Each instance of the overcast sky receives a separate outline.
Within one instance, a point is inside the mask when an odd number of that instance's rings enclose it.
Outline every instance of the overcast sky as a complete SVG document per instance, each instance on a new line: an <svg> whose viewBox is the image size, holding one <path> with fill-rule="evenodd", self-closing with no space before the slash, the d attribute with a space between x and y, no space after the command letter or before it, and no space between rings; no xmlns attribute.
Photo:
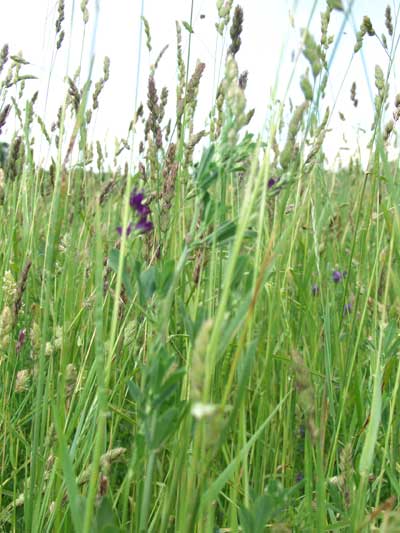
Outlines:
<svg viewBox="0 0 400 533"><path fill-rule="evenodd" d="M93 50L96 60L93 75L94 83L101 74L104 55L111 58L110 78L100 99L100 109L93 122L93 135L113 147L115 137L126 136L127 128L134 112L136 89L139 95L139 101L146 101L146 85L150 66L165 45L169 47L162 60L156 78L157 87L168 86L172 97L175 93L176 67L176 44L175 21L190 21L192 0L142 0L103 0L99 0L99 13L96 19L95 0L88 1L90 18L85 33L80 8L81 0L65 0L66 16L62 26L66 33L66 40L54 59L55 28L58 0L4 0L0 25L2 42L9 44L12 55L20 50L31 64L23 71L38 76L39 80L27 82L27 94L39 88L38 112L45 116L48 123L53 122L66 90L65 75L72 76L81 63L83 79L88 71L88 62ZM249 108L257 108L251 128L258 133L265 122L271 93L279 69L278 97L283 97L294 66L293 60L301 46L300 29L307 26L312 13L310 28L317 40L320 35L320 14L326 2L309 0L243 0L238 2L244 8L244 26L241 49L237 56L240 70L249 70L247 95ZM369 15L379 36L384 30L384 14L386 3L375 0L354 0L352 15L349 19L333 59L331 74L324 106L336 103L325 145L331 162L340 149L347 146L354 150L358 141L366 143L373 116L373 106L368 84L375 95L373 72L376 63L385 71L389 60L376 39L365 38L363 50L352 58L350 72L346 75L352 57L355 35L364 15ZM215 0L193 0L193 30L190 59L192 70L198 58L207 64L201 84L199 106L196 121L200 129L204 126L221 70L223 39L216 39L215 25L217 14ZM141 8L151 27L152 53L148 54L143 35L138 78L139 35ZM308 66L303 57L296 67L296 74L289 94L295 104L301 103L302 96L298 88L298 79ZM344 14L334 11L329 33L338 34ZM357 83L359 105L355 109L350 102L350 88L353 81ZM186 59L189 33L183 29L184 54ZM395 71L391 86L393 93L399 89ZM397 6L390 0L394 20ZM10 121L6 136L13 132L13 125ZM344 123L339 118L339 110L347 117ZM343 160L347 159L348 151L342 151ZM367 130L366 134L360 133L359 128ZM230 42L227 35L225 44Z"/></svg>

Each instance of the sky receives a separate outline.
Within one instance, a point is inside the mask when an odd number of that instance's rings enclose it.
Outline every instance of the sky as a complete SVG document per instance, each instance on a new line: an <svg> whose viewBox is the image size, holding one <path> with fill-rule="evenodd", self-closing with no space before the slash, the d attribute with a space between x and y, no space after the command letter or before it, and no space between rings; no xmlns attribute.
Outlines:
<svg viewBox="0 0 400 533"><path fill-rule="evenodd" d="M201 84L195 128L202 129L205 125L219 79L223 73L224 48L229 44L229 35L216 39L215 25L217 19L216 0L99 0L96 13L96 0L88 0L89 23L84 27L79 0L65 0L66 14L63 26L67 38L55 56L55 22L57 15L58 0L4 0L0 25L1 40L9 45L11 54L21 53L30 63L23 71L39 78L26 83L26 96L40 90L36 109L48 125L53 122L66 91L65 76L73 76L80 64L82 80L88 75L91 56L95 56L92 78L95 83L101 75L104 56L111 57L110 77L100 98L100 107L91 124L93 137L113 149L116 137L126 137L128 125L139 102L146 102L146 89L149 69L164 46L169 45L156 73L156 84L159 90L164 84L169 88L172 99L175 95L176 77L176 44L175 21L192 21L193 32L190 47L190 73L194 69L197 58L207 64ZM308 26L317 40L320 35L320 12L326 8L323 0L238 0L244 11L242 46L237 56L240 71L249 70L247 93L248 109L255 107L256 112L251 124L252 131L260 133L268 116L272 90L277 81L276 98L283 99L287 93L295 106L303 99L299 86L299 78L309 65L301 54L301 29ZM370 17L378 35L384 31L384 14L386 3L375 0L354 0L351 14L343 29L344 14L334 10L328 34L340 35L339 43L332 58L331 73L321 111L328 105L333 112L324 146L329 160L332 164L340 158L345 162L353 151L360 150L364 157L373 119L374 69L377 63L386 71L388 64L388 57L376 38L365 38L362 51L353 56L355 34L365 14ZM140 29L142 11L151 26L152 52L148 52ZM350 87L354 80L357 84L358 107L354 108L350 100ZM182 28L184 57L188 55L189 33ZM390 90L394 95L399 89L395 68ZM11 120L3 132L6 138L14 132L15 123ZM397 3L389 0L395 18ZM48 155L43 147L43 162ZM350 0L343 0L344 7L348 6ZM345 117L345 121L340 119L339 112Z"/></svg>

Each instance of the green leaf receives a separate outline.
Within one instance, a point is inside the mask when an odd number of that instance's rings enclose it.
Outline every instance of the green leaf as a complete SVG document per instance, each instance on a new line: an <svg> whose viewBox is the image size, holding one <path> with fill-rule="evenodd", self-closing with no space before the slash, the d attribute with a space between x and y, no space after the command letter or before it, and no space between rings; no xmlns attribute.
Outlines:
<svg viewBox="0 0 400 533"><path fill-rule="evenodd" d="M157 274L157 270L155 266L151 267L147 270L142 272L141 270L142 266L140 262L136 260L133 268L135 276L137 281L138 287L139 297L141 305L144 305L149 298L153 295L157 287L156 282Z"/></svg>
<svg viewBox="0 0 400 533"><path fill-rule="evenodd" d="M207 244L211 244L215 238L218 244L221 244L235 237L237 227L236 223L232 221L225 221L210 234L203 240ZM246 230L244 234L245 238L254 238L257 236L257 232L254 230L248 229L250 230Z"/></svg>
<svg viewBox="0 0 400 533"><path fill-rule="evenodd" d="M242 528L245 533L264 533L266 524L272 520L277 514L285 509L287 498L287 493L277 481L273 480L266 487L264 494L258 496L252 504L250 509L240 508L239 513Z"/></svg>
<svg viewBox="0 0 400 533"><path fill-rule="evenodd" d="M389 358L389 359L386 363L384 369L382 381L382 390L385 390L391 379L393 379L396 373L398 364L398 356L394 356Z"/></svg>
<svg viewBox="0 0 400 533"><path fill-rule="evenodd" d="M378 433L381 417L382 404L381 375L381 370L379 366L379 358L376 365L372 397L370 421L367 429L366 436L361 455L359 465L359 473L365 478L370 473L374 457L375 448L377 443Z"/></svg>
<svg viewBox="0 0 400 533"><path fill-rule="evenodd" d="M108 263L111 269L117 274L118 274L119 263L120 259L120 250L115 248L111 250L109 256ZM133 295L132 288L130 280L125 262L124 264L122 274L122 281L129 299L132 299Z"/></svg>
<svg viewBox="0 0 400 533"><path fill-rule="evenodd" d="M259 497L258 497L254 504L254 518L255 524L254 533L263 533L267 522L272 517L273 513L273 499L267 494L265 494Z"/></svg>
<svg viewBox="0 0 400 533"><path fill-rule="evenodd" d="M210 245L214 239L220 244L234 237L236 233L237 226L235 222L231 221L226 221L216 228L216 230L206 237L205 242Z"/></svg>
<svg viewBox="0 0 400 533"><path fill-rule="evenodd" d="M140 278L142 293L145 300L148 300L154 293L156 289L156 267L154 266L148 269L140 274Z"/></svg>
<svg viewBox="0 0 400 533"><path fill-rule="evenodd" d="M211 185L213 182L217 180L219 172L217 166L213 163L211 163L210 167L209 167L207 175L204 175L202 181L200 185L203 190L207 190Z"/></svg>
<svg viewBox="0 0 400 533"><path fill-rule="evenodd" d="M194 178L198 185L201 189L206 190L213 181L217 178L218 174L216 167L212 167L212 172L210 172L211 165L215 150L214 144L212 144L204 150L199 164L197 168L195 173Z"/></svg>
<svg viewBox="0 0 400 533"><path fill-rule="evenodd" d="M98 521L105 525L108 524L115 524L115 519L111 503L108 497L103 497L97 510L96 517Z"/></svg>
<svg viewBox="0 0 400 533"><path fill-rule="evenodd" d="M98 530L99 532L100 533L121 533L121 529L116 526L112 525L105 525Z"/></svg>
<svg viewBox="0 0 400 533"><path fill-rule="evenodd" d="M100 533L120 533L120 532L112 506L112 505L108 497L103 497L97 510L96 515L97 532Z"/></svg>
<svg viewBox="0 0 400 533"><path fill-rule="evenodd" d="M237 471L244 457L248 455L254 444L258 440L274 417L281 409L286 402L289 396L288 392L270 413L270 414L247 441L245 445L238 451L233 459L219 475L209 486L203 494L201 498L201 505L206 508L211 502L217 499L220 492L227 482L231 480Z"/></svg>
<svg viewBox="0 0 400 533"><path fill-rule="evenodd" d="M235 313L229 321L227 320L222 334L219 343L219 357L223 357L228 346L241 327L247 315L247 312L251 301L252 295L251 290L247 294L243 295L242 301L239 307Z"/></svg>
<svg viewBox="0 0 400 533"><path fill-rule="evenodd" d="M178 417L178 410L175 406L168 409L161 417L157 419L156 429L151 441L150 445L152 449L157 449L170 434L175 431L176 421Z"/></svg>
<svg viewBox="0 0 400 533"><path fill-rule="evenodd" d="M172 260L167 260L157 269L156 274L156 284L157 290L161 297L165 297L170 289L174 277L175 267L175 262Z"/></svg>
<svg viewBox="0 0 400 533"><path fill-rule="evenodd" d="M128 383L128 389L129 393L133 400L137 403L141 403L143 398L143 394L140 388L131 380Z"/></svg>
<svg viewBox="0 0 400 533"><path fill-rule="evenodd" d="M230 429L233 428L238 418L238 412L242 403L243 398L246 393L249 384L258 341L256 338L250 344L245 353L242 355L237 368L237 372L238 384L235 393L234 402L227 421L220 435L220 442L222 446L229 434Z"/></svg>
<svg viewBox="0 0 400 533"><path fill-rule="evenodd" d="M26 65L30 64L29 62L22 57L14 55L12 55L11 54L10 59L16 63Z"/></svg>
<svg viewBox="0 0 400 533"><path fill-rule="evenodd" d="M252 514L249 510L244 507L240 507L239 510L239 514L240 524L242 529L244 533L254 533L254 522Z"/></svg>
<svg viewBox="0 0 400 533"><path fill-rule="evenodd" d="M76 475L73 463L73 455L68 447L61 416L55 403L52 406L54 415L55 427L58 440L59 452L60 461L64 477L63 477L68 494L71 516L75 531L82 531L84 522L85 502L79 491L76 481Z"/></svg>
<svg viewBox="0 0 400 533"><path fill-rule="evenodd" d="M194 33L192 26L187 22L186 21L182 21L182 24L187 31L192 34Z"/></svg>
<svg viewBox="0 0 400 533"><path fill-rule="evenodd" d="M232 281L231 286L232 290L237 290L246 272L247 271L252 270L250 266L250 256L239 256L236 263Z"/></svg>
<svg viewBox="0 0 400 533"><path fill-rule="evenodd" d="M170 398L176 390L177 388L177 384L171 384L167 386L164 386L152 404L152 410L156 410Z"/></svg>
<svg viewBox="0 0 400 533"><path fill-rule="evenodd" d="M32 75L22 75L20 76L19 76L8 84L5 86L8 88L22 81L33 80L39 79L37 78L39 77Z"/></svg>
<svg viewBox="0 0 400 533"><path fill-rule="evenodd" d="M180 313L184 326L184 328L190 339L193 344L195 337L195 333L194 324L188 312L187 308L181 298L180 300L179 298L178 303Z"/></svg>

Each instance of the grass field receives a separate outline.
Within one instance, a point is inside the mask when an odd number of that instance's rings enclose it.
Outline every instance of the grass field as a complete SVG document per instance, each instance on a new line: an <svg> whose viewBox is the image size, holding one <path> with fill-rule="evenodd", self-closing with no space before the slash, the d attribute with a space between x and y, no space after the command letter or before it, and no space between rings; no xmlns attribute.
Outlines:
<svg viewBox="0 0 400 533"><path fill-rule="evenodd" d="M188 70L192 21L177 27L177 86L165 88L157 75L157 61L148 76L148 95L141 95L127 137L114 147L92 142L88 126L101 109L102 91L108 82L110 65L106 58L102 78L92 82L78 75L66 80L66 91L53 124L47 124L36 111L36 95L27 97L30 61L4 46L0 54L0 131L15 114L17 127L8 147L3 143L0 199L0 532L153 532L206 533L223 532L400 531L400 466L399 355L400 273L399 160L387 154L395 142L400 99L389 90L397 44L397 12L382 8L386 33L379 37L368 17L361 21L348 56L361 53L365 39L387 49L388 67L375 67L375 110L366 166L356 157L335 171L326 164L323 144L332 114L323 101L331 55L340 36L328 37L332 9L348 16L339 0L330 1L323 7L321 33L314 36L306 29L299 36L308 72L296 73L304 96L298 101L272 101L267 128L255 135L251 128L252 111L246 103L246 75L235 59L241 45L243 10L231 2L216 1L217 35L227 43L220 60L225 65L204 129L196 130L194 118L204 69L203 62ZM63 36L64 2L58 2L57 46L69 47ZM39 143L53 155L50 166L40 165ZM151 29L143 18L143 46L150 47ZM86 2L82 2L82 17L92 16ZM356 106L356 86L350 96Z"/></svg>

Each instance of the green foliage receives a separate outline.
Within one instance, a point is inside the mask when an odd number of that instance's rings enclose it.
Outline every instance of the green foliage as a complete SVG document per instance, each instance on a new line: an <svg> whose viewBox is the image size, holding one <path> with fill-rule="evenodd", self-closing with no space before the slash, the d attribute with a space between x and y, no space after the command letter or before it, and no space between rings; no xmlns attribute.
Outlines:
<svg viewBox="0 0 400 533"><path fill-rule="evenodd" d="M283 516L287 501L287 496L284 490L276 481L271 481L266 488L265 493L255 498L251 505L250 510L242 506L239 510L239 515L242 528L245 533L263 533L265 530L265 526L274 518L280 515Z"/></svg>
<svg viewBox="0 0 400 533"><path fill-rule="evenodd" d="M306 28L301 32L303 61L313 75L297 73L304 100L288 104L272 92L266 129L256 135L248 130L254 111L246 108L247 73L238 70L244 12L231 1L218 0L217 45L220 68L213 106L200 132L195 117L205 64L199 61L190 78L194 19L177 24L178 71L176 113L168 118L170 87L159 90L158 67L164 48L151 66L147 89L124 138L117 140L115 148L102 144L93 133L96 114L102 112L100 95L109 80L109 59L104 60L103 77L93 86L80 70L66 81L66 93L53 124L38 115L37 94L27 98L24 91L33 77L22 72L29 62L4 47L0 52L1 127L15 114L10 145L0 142L0 217L0 428L3 439L0 463L0 530L69 533L154 532L209 533L216 531L367 531L398 524L399 414L400 238L398 160L390 162L388 154L400 114L400 97L389 100L394 56L387 71L377 64L374 75L376 97L367 173L357 155L336 171L327 168L323 144L338 106L321 105L340 35L329 36L330 17L346 18L342 1L329 0L321 17L320 40ZM380 45L370 18L363 17L355 49L360 51L366 34ZM57 3L56 48L66 45L63 28L65 2ZM388 36L396 43L396 26L388 7L384 19ZM150 24L142 17L148 53L152 53ZM50 168L42 168L41 139L51 160ZM85 26L89 21L88 1L80 5ZM358 105L355 81L350 89L351 103ZM227 55L224 33L229 31L231 39ZM115 230L130 225L131 231L121 235Z"/></svg>

